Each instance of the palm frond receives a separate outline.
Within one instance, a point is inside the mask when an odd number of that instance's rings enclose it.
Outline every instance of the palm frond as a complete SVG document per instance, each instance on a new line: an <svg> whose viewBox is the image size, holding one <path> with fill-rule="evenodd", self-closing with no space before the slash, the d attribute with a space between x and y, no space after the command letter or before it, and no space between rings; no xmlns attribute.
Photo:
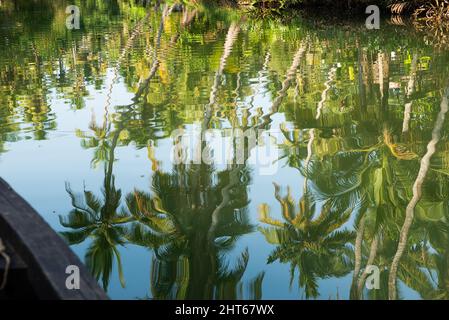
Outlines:
<svg viewBox="0 0 449 320"><path fill-rule="evenodd" d="M69 245L79 244L87 239L95 229L95 226L92 226L88 227L72 231L66 231L60 232L60 234L65 240Z"/></svg>
<svg viewBox="0 0 449 320"><path fill-rule="evenodd" d="M66 216L59 215L59 221L62 226L67 228L76 229L82 229L94 226L97 222L97 220L93 219L93 218L91 214L86 212L87 211L81 211L77 209L74 209Z"/></svg>

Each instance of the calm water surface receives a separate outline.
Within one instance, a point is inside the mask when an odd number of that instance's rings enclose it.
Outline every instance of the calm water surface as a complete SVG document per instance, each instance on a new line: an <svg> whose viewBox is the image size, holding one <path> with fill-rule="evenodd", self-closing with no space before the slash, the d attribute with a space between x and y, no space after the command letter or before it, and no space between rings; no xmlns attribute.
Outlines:
<svg viewBox="0 0 449 320"><path fill-rule="evenodd" d="M81 30L70 31L65 28L65 1L3 2L0 6L0 174L71 244L112 298L139 299L236 299L347 299L351 298L384 299L397 287L397 298L449 299L449 153L447 113L449 54L405 27L383 24L379 31L367 31L362 24L326 26L298 18L286 23L254 20L232 10L197 8L144 7L120 1L76 1L81 9ZM377 266L380 288L369 291L365 285L367 265ZM239 144L238 131L257 134L258 145ZM193 161L195 147L205 152L211 161ZM196 134L209 129L205 142L200 143ZM172 155L188 155L180 165Z"/></svg>

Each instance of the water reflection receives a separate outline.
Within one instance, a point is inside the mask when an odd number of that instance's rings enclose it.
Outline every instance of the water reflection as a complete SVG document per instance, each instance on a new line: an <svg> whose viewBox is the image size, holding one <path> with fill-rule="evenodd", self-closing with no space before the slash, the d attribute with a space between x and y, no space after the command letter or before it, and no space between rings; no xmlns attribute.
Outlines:
<svg viewBox="0 0 449 320"><path fill-rule="evenodd" d="M420 37L398 26L387 25L379 31L368 32L357 25L336 27L310 24L307 19L294 19L287 24L250 20L233 10L162 4L154 7L120 1L82 3L82 30L68 33L65 29L64 2L41 1L36 6L20 1L1 3L0 54L0 157L12 162L25 154L17 153L25 140L34 139L40 143L77 142L82 148L70 150L71 154L89 154L92 168L85 180L95 179L95 170L102 169L101 186L97 192L85 190L78 194L67 184L73 211L61 215L62 234L70 244L83 244L86 264L106 289L119 282L124 289L127 269L132 262L121 257L135 254L135 247L149 249L149 264L138 267L150 272L150 282L138 284L147 288L149 299L206 299L263 298L272 291L281 294L298 287L295 298L326 298L336 278L346 285L337 296L347 299L448 298L449 168L447 133L447 51L426 45ZM175 165L168 158L173 146L172 131L191 128L216 129L224 136L228 129L261 129L278 138L278 173L264 180L252 161L256 149L247 148L242 161L229 164L187 163ZM122 154L138 155L144 149L147 157L138 164L149 175L148 190L122 173L128 164ZM379 289L367 290L370 264L379 268ZM64 179L71 182L79 178L68 168ZM279 276L279 283L269 282L273 274ZM129 184L119 187L115 177ZM46 12L42 19L33 19L42 11ZM82 122L70 121L80 115Z"/></svg>
<svg viewBox="0 0 449 320"><path fill-rule="evenodd" d="M101 279L103 288L107 290L113 265L117 265L120 283L124 288L125 282L123 274L120 253L117 247L125 244L126 224L132 220L128 212L120 209L122 198L122 191L116 188L113 171L115 158L114 152L123 129L119 127L116 131L105 133L99 137L103 140L100 144L96 140L94 164L100 161L104 162L104 180L101 192L102 198L98 197L94 192L86 190L79 194L75 193L67 183L66 189L72 201L73 210L66 216L60 216L61 225L72 230L61 233L68 243L72 245L84 242L88 238L93 239L85 253L85 263L97 280ZM97 127L94 127L97 133L103 131Z"/></svg>
<svg viewBox="0 0 449 320"><path fill-rule="evenodd" d="M268 243L276 245L276 249L268 257L268 263L278 260L283 263L290 263L291 281L293 281L297 268L299 275L299 286L305 288L305 298L315 298L319 295L317 282L318 278L341 277L350 273L352 252L349 245L354 239L354 232L347 230L339 230L349 219L352 212L352 208L342 212L334 209L330 203L323 204L320 212L316 215L316 205L308 192L304 192L297 207L289 189L287 195L283 197L280 194L280 187L275 184L275 196L281 207L283 222L270 217L268 208L265 204L261 206L260 214L262 223L271 226L259 228Z"/></svg>
<svg viewBox="0 0 449 320"><path fill-rule="evenodd" d="M193 166L180 165L169 174L157 172L153 178L154 197L139 190L128 196L127 201L136 221L130 228L130 241L154 249L155 255L151 272L153 298L160 299L174 298L181 299L232 299L238 297L238 285L245 270L250 256L247 250L243 251L234 266L228 266L224 255L233 248L237 240L254 229L250 223L246 207L248 200L246 189L249 183L248 178L243 184L241 176L247 176L244 168L236 167L224 171L214 172L213 168L205 165Z"/></svg>

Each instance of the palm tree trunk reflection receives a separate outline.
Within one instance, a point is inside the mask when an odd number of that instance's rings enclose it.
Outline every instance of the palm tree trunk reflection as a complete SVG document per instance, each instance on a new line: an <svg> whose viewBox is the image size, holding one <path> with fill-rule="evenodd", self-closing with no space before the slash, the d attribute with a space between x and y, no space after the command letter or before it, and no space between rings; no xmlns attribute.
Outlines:
<svg viewBox="0 0 449 320"><path fill-rule="evenodd" d="M418 54L415 53L412 60L410 73L409 80L407 87L407 99L411 99L410 98L414 91L415 82L416 78L416 73L418 57ZM402 131L404 133L408 132L409 128L409 124L411 116L412 101L408 101L405 105L404 110L403 122Z"/></svg>
<svg viewBox="0 0 449 320"><path fill-rule="evenodd" d="M224 45L224 50L220 59L219 67L215 74L214 78L214 82L210 91L209 103L205 107L205 113L203 123L203 131L208 129L214 113L217 96L217 93L221 76L222 76L228 58L232 50L234 44L240 31L240 26L236 23L233 22L229 28L226 37Z"/></svg>
<svg viewBox="0 0 449 320"><path fill-rule="evenodd" d="M422 186L428 172L430 164L430 160L435 152L437 143L438 143L441 137L441 132L448 109L448 102L449 88L446 88L443 95L440 107L440 111L438 115L433 129L431 141L427 144L427 152L421 160L421 163L418 174L413 186L413 196L407 206L406 211L405 220L400 232L400 236L398 246L391 265L388 283L389 289L389 300L395 300L397 296L396 278L399 264L407 243L409 231L413 221L416 206L420 200L422 195Z"/></svg>

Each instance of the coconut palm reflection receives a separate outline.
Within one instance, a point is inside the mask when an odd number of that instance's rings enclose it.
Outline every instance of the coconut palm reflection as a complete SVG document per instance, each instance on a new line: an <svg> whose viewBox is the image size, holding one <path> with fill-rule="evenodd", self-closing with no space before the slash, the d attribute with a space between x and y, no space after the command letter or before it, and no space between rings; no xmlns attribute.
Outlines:
<svg viewBox="0 0 449 320"><path fill-rule="evenodd" d="M180 165L174 167L172 173L155 172L152 183L153 195L137 191L127 196L127 204L136 222L129 228L128 237L130 242L154 249L155 255L153 262L151 287L154 298L161 299L185 298L194 299L225 298L229 299L238 297L237 288L248 263L249 255L247 250L243 251L234 266L229 266L226 260L226 253L233 249L238 238L254 230L247 216L248 195L246 190L250 182L249 173L243 166L236 166L217 173L212 166L202 165Z"/></svg>
<svg viewBox="0 0 449 320"><path fill-rule="evenodd" d="M356 236L353 243L353 278L350 293L352 299L368 298L377 299L401 298L400 282L426 299L441 299L446 295L445 285L447 276L444 270L447 243L442 240L447 232L445 225L447 206L447 172L440 166L447 167L442 151L437 155L433 165L426 164L427 177L421 174L419 190L412 190L418 171L422 171L423 165L418 155L412 150L417 148L405 140L402 144L392 128L398 128L397 124L385 122L374 128L357 126L350 139L338 134L346 131L344 127L334 131L331 137L325 136L326 129L320 129L317 141L307 144L307 135L290 134L285 128L283 129L286 139L285 153L290 166L298 168L310 183L313 198L324 201L340 212L352 207L354 211ZM380 270L380 290L365 290L365 282L369 276L365 268L370 265L376 265ZM414 203L415 221L406 232L401 230L407 208L417 192L420 199ZM400 259L393 259L397 254L398 242L402 248ZM437 133L435 127L432 141L439 138L441 127ZM372 143L373 130L378 133L377 142ZM437 117L441 126L441 119L442 109ZM307 147L307 158L303 154ZM310 150L314 151L313 157Z"/></svg>
<svg viewBox="0 0 449 320"><path fill-rule="evenodd" d="M97 124L93 117L86 132L77 131L82 147L93 152L92 166L104 169L101 190L76 193L67 185L74 209L60 221L67 230L62 233L70 244L87 243L86 263L107 289L115 265L124 286L120 249L123 244L134 244L150 250L152 260L150 268L152 297L159 299L190 298L242 298L244 285L250 286L250 297L261 298L264 272L272 267L259 264L260 274L247 282L250 253L239 239L255 229L249 221L248 204L249 169L244 165L230 165L224 169L208 165L179 164L164 172L157 159L159 148L163 150L172 131L201 123L202 128L263 128L274 131L279 122L285 136L284 155L289 167L298 169L305 179L304 186L283 194L280 186L275 185L274 199L281 205L280 215L261 205L260 232L274 249L267 253L269 263L290 264L292 281L297 279L307 298L322 297L321 279L348 276L346 297L353 299L382 299L407 297L406 286L424 298L445 300L448 296L448 172L447 131L444 127L420 189L422 195L405 225L407 206L414 197L413 189L434 125L442 80L446 73L447 57L417 43L394 28L395 41L387 41L377 35L364 36L360 33L309 27L302 21L282 26L245 19L228 11L220 13L205 8L167 5L151 11L150 28L135 21L147 17L148 9L125 3L119 5L123 20L118 27L103 13L105 31L87 32L100 21L85 16L86 32L68 41L59 32L49 32L44 36L3 49L5 57L14 57L16 47L26 59L2 59L0 100L6 107L0 111L0 152L22 138L22 125L31 126L36 139L46 139L56 127L52 110L63 112L55 103L60 97L52 95L53 88L81 114L88 104L87 93L98 94L108 82L104 124ZM150 191L135 190L123 196L114 179L115 151L120 145L148 149L152 175ZM380 269L380 290L366 290L369 264ZM122 105L111 107L121 90L128 90L131 98ZM107 70L114 72L112 84Z"/></svg>
<svg viewBox="0 0 449 320"><path fill-rule="evenodd" d="M268 264L278 260L282 263L290 263L291 281L293 281L297 268L299 273L298 279L300 288L304 288L306 298L316 298L319 294L317 280L330 277L340 277L349 273L351 269L351 251L349 244L354 238L354 232L347 230L341 229L351 216L351 209L344 212L336 211L329 202L322 205L317 215L317 205L309 193L305 192L296 207L289 188L287 195L283 197L280 194L280 187L275 184L275 197L281 206L281 213L283 221L272 218L269 214L269 207L264 203L260 208L260 221L270 227L259 227L268 242L276 246L275 250L268 256Z"/></svg>
<svg viewBox="0 0 449 320"><path fill-rule="evenodd" d="M80 194L76 194L67 182L66 189L71 198L73 209L67 216L60 216L60 222L63 227L72 229L72 230L60 232L70 245L78 244L85 241L90 238L91 242L85 254L85 263L97 280L101 279L104 289L107 290L115 259L117 263L118 272L121 285L125 287L125 280L123 275L121 258L118 246L124 245L126 241L124 237L126 233L125 224L129 222L131 217L127 212L120 209L122 195L121 190L116 188L113 167L115 159L114 151L117 146L122 129L120 128L108 134L105 139L109 141L100 146L101 150L107 155L104 165L104 177L102 191L102 198L96 196L93 192L85 190ZM95 157L102 153L95 152L94 160L99 161Z"/></svg>

